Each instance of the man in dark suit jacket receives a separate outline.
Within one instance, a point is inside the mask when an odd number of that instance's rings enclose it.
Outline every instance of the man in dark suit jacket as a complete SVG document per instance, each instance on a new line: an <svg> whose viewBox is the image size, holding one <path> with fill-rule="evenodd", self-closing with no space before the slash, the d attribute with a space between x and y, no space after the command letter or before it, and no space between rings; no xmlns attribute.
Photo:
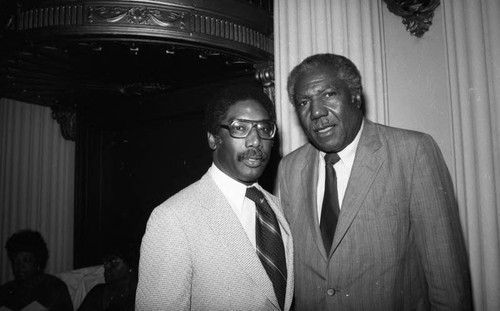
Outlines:
<svg viewBox="0 0 500 311"><path fill-rule="evenodd" d="M352 62L344 57L331 54L312 55L294 68L288 79L288 93L309 142L285 157L280 164L278 176L280 197L285 214L292 230L295 248L295 310L458 310L471 308L471 298L467 260L451 178L440 151L433 139L427 134L384 126L364 119L361 109L362 86L360 73ZM323 156L335 153L341 158L333 167L336 173L337 206L337 221L322 213L331 208L322 206L323 198L329 196L325 191L327 169ZM322 234L323 228L332 229L334 235L329 237Z"/></svg>

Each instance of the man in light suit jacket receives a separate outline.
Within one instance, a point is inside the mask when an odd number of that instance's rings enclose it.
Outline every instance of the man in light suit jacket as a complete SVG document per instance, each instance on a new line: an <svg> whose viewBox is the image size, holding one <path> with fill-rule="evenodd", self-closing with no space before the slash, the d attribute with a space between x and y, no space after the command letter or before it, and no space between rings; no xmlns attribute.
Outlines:
<svg viewBox="0 0 500 311"><path fill-rule="evenodd" d="M136 310L225 310L236 311L290 310L293 294L293 247L291 233L277 199L259 186L257 182L269 160L270 153L276 131L274 105L261 89L236 86L229 86L210 102L205 113L209 147L213 150L213 164L202 178L171 197L152 212L142 241L136 304ZM264 195L258 199L248 199L249 192Z"/></svg>
<svg viewBox="0 0 500 311"><path fill-rule="evenodd" d="M288 93L309 142L285 157L280 164L278 175L279 189L282 206L291 228L295 246L295 310L464 310L472 308L467 260L451 178L440 151L433 139L426 134L379 125L364 119L361 109L361 76L354 64L345 57L331 54L319 54L307 58L292 71L288 79ZM336 194L331 202L337 200L336 217L325 216L329 207L323 207L323 199L330 196L325 189L329 169L323 157L327 154L336 154L341 159L333 165ZM332 228L333 236L321 232Z"/></svg>

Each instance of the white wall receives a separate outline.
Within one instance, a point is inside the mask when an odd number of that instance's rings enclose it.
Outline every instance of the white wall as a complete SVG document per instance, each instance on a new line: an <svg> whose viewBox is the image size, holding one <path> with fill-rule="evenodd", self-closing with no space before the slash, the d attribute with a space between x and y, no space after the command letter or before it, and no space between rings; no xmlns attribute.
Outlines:
<svg viewBox="0 0 500 311"><path fill-rule="evenodd" d="M440 147L453 179L455 180L452 128L450 96L449 96L443 13L443 7L439 6L436 10L432 26L420 39L410 34L402 23L402 18L393 14L387 9L383 10L384 41L386 54L387 108L387 124L392 126L416 130L432 135Z"/></svg>

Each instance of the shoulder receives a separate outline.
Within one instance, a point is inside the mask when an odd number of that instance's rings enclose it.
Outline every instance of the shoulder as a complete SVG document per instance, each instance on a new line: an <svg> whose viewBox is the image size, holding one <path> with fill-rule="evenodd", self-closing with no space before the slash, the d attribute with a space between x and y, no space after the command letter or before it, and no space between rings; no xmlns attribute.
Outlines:
<svg viewBox="0 0 500 311"><path fill-rule="evenodd" d="M41 283L40 283L38 288L34 291L38 293L34 295L39 297L38 300L42 305L47 306L51 310L72 310L73 306L68 288L66 284L62 280L55 276L50 274L43 274Z"/></svg>
<svg viewBox="0 0 500 311"><path fill-rule="evenodd" d="M182 210L182 211L193 208L198 204L205 201L207 192L210 188L211 178L209 174L204 174L202 178L176 193L154 209L153 213L159 214L170 213Z"/></svg>
<svg viewBox="0 0 500 311"><path fill-rule="evenodd" d="M56 297L60 297L61 301L66 301L70 300L70 295L68 287L64 281L53 275L49 274L44 274L41 282L39 285L38 289L47 294L47 299L55 303L59 301L59 298L53 298Z"/></svg>
<svg viewBox="0 0 500 311"><path fill-rule="evenodd" d="M168 223L171 226L181 226L182 223L186 223L194 221L194 219L198 219L204 210L210 208L218 200L217 196L223 196L218 189L210 174L207 173L199 180L180 191L155 208L149 217L148 224L158 223L165 227Z"/></svg>
<svg viewBox="0 0 500 311"><path fill-rule="evenodd" d="M400 128L371 122L367 121L365 125L369 132L371 127L375 128L378 133L383 137L388 137L399 140L412 139L418 140L426 137L430 137L430 135L425 133L413 130Z"/></svg>
<svg viewBox="0 0 500 311"><path fill-rule="evenodd" d="M318 152L315 147L310 144L311 143L306 143L285 156L283 158L280 163L281 166L293 166L297 169L297 166L303 165L310 161L311 157Z"/></svg>
<svg viewBox="0 0 500 311"><path fill-rule="evenodd" d="M44 286L47 288L61 289L65 289L67 288L66 283L57 277L53 275L49 274L44 274L43 277L42 286Z"/></svg>
<svg viewBox="0 0 500 311"><path fill-rule="evenodd" d="M261 190L264 194L267 199L272 201L276 204L279 205L279 201L278 197L269 192L261 187Z"/></svg>
<svg viewBox="0 0 500 311"><path fill-rule="evenodd" d="M0 286L0 290L5 290L3 289L8 288L12 286L13 286L13 285L15 282L15 280L10 280L12 281L9 281Z"/></svg>
<svg viewBox="0 0 500 311"><path fill-rule="evenodd" d="M84 311L97 310L102 309L102 304L105 285L106 284L97 284L86 294L84 299L81 305L79 306L78 311Z"/></svg>
<svg viewBox="0 0 500 311"><path fill-rule="evenodd" d="M367 121L365 125L360 143L361 144L371 141L371 136L376 136L383 145L387 146L391 149L415 150L421 146L425 146L438 147L431 135L418 131L394 127L371 122Z"/></svg>
<svg viewBox="0 0 500 311"><path fill-rule="evenodd" d="M15 280L13 280L6 283L1 286L0 287L0 299L4 293L8 293L14 285L15 284Z"/></svg>
<svg viewBox="0 0 500 311"><path fill-rule="evenodd" d="M371 154L375 152L385 157L388 162L404 164L410 166L417 161L420 163L437 162L441 165L443 161L442 153L438 145L431 135L422 132L388 126L367 122L366 126L364 130L357 150L362 154Z"/></svg>

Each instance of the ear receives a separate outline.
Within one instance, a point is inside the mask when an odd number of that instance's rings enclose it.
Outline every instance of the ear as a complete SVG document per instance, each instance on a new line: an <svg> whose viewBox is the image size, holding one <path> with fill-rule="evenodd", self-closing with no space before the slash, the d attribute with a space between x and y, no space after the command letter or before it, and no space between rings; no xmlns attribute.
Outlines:
<svg viewBox="0 0 500 311"><path fill-rule="evenodd" d="M221 142L221 138L218 136L216 136L209 132L207 132L208 143L211 150L216 150L220 144Z"/></svg>
<svg viewBox="0 0 500 311"><path fill-rule="evenodd" d="M356 103L358 109L362 108L361 107L361 94L359 93L355 93L357 94L352 95L352 102L355 103Z"/></svg>

